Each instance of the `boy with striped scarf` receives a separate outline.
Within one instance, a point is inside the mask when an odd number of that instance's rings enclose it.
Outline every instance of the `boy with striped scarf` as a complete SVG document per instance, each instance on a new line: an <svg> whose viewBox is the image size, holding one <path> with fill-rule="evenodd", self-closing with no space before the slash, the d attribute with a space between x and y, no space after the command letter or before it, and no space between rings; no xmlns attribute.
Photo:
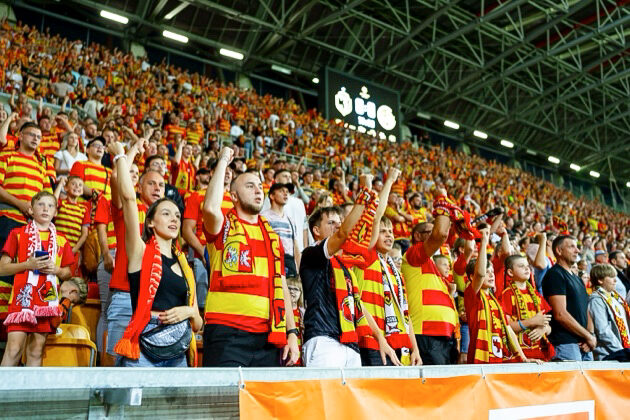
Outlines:
<svg viewBox="0 0 630 420"><path fill-rule="evenodd" d="M469 263L467 269L467 273L471 280L465 291L465 303L470 332L470 342L468 350L468 363L531 362L542 363L537 359L528 359L524 354L518 342L516 335L508 323L498 299L494 296L495 278L492 264L488 264L486 252L480 252L477 260ZM485 251L489 238L489 228L481 229L482 236L480 249Z"/></svg>

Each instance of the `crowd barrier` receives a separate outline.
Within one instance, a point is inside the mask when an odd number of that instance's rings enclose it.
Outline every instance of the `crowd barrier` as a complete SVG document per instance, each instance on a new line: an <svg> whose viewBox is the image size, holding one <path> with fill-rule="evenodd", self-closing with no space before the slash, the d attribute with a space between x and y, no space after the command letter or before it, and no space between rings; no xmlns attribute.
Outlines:
<svg viewBox="0 0 630 420"><path fill-rule="evenodd" d="M507 420L517 419L560 420L627 419L630 408L630 364L611 362L520 364L489 366L470 365L391 368L322 369L309 368L255 369L58 368L0 368L0 418L36 417L41 418L171 418L316 419L380 419L441 418Z"/></svg>

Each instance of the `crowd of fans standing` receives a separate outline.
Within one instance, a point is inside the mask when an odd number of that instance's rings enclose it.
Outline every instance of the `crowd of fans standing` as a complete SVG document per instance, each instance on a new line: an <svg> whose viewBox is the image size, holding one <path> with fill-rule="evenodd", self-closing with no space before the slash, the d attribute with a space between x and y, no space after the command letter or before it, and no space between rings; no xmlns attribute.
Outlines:
<svg viewBox="0 0 630 420"><path fill-rule="evenodd" d="M392 144L324 119L316 110L305 111L295 103L224 83L165 64L152 64L126 53L3 22L0 39L3 50L0 85L9 96L10 111L0 108L0 311L7 343L2 365L15 365L26 350L27 364L40 365L47 335L63 320L64 308L85 301L90 283L101 301L101 316L95 339L103 362L110 356L121 366L196 366L194 331L203 330L203 366L338 366L476 363L623 358L630 345L629 275L630 229L628 217L598 202L579 197L519 169L453 150L407 142Z"/></svg>

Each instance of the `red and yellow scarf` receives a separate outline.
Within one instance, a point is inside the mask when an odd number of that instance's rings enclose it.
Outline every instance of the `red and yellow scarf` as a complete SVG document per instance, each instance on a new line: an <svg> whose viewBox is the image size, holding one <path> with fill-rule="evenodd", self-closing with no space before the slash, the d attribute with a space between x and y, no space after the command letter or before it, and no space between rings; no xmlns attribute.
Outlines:
<svg viewBox="0 0 630 420"><path fill-rule="evenodd" d="M126 329L122 338L115 346L114 351L120 355L132 359L138 359L140 355L139 338L150 319L154 299L162 278L162 256L156 239L153 235L146 246L143 256L140 277L139 291L136 309ZM193 307L195 295L195 280L191 269L187 262L185 254L178 250L174 250L175 254L187 284L188 292L188 305ZM196 366L196 341L193 333L188 355L190 366Z"/></svg>
<svg viewBox="0 0 630 420"><path fill-rule="evenodd" d="M511 340L507 330L507 326L502 308L493 293L485 293L482 289L478 293L482 305L479 305L477 316L477 323L478 327L475 347L474 359L473 363L490 363L490 351L493 347L493 323L500 323L500 337L503 352L502 357L505 360L510 358L510 351L515 348L515 344ZM499 319L493 318L491 312L491 299L499 313Z"/></svg>
<svg viewBox="0 0 630 420"><path fill-rule="evenodd" d="M630 348L630 339L626 325L620 315L616 313L613 303L613 299L623 306L626 318L626 321L630 328L630 308L627 302L614 290L607 292L600 287L596 290L607 304L610 310L613 315L615 324L619 331L623 348Z"/></svg>
<svg viewBox="0 0 630 420"><path fill-rule="evenodd" d="M359 289L356 278L353 273L344 266L339 257L335 256L331 260L332 269L333 273L331 285L335 294L341 330L340 343L358 343L360 337L366 336L371 333L368 323L363 312Z"/></svg>
<svg viewBox="0 0 630 420"><path fill-rule="evenodd" d="M541 301L535 289L530 281L525 281L527 293L523 293L519 288L514 281L510 281L510 287L513 293L517 308L518 308L518 320L522 321L533 317L542 309ZM519 343L525 352L526 347L533 348L539 347L544 357L544 360L550 360L554 354L554 349L545 334L538 343L528 342L525 341L526 331L522 331L517 334ZM534 311L528 309L528 302L531 301L534 306Z"/></svg>
<svg viewBox="0 0 630 420"><path fill-rule="evenodd" d="M38 323L38 318L53 317L60 315L58 288L58 280L56 275L39 273L30 270L26 270L14 275L13 293L8 308L9 313L3 325L14 325L24 323L34 325ZM26 261L31 255L35 255L35 251L42 251L40 230L32 219L27 225L21 228L26 236L27 242L19 242L17 259L19 262ZM54 224L49 223L48 255L56 264L59 248L57 241L58 240Z"/></svg>

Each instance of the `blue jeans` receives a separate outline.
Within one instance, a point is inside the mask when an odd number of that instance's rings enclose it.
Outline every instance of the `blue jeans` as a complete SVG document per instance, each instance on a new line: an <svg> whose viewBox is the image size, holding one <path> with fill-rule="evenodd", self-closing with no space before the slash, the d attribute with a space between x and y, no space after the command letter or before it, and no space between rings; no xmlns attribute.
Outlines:
<svg viewBox="0 0 630 420"><path fill-rule="evenodd" d="M185 353L182 355L173 359L156 361L146 358L144 354L140 350L140 355L137 360L121 357L117 361L117 366L124 367L188 367ZM159 322L157 317L152 316L149 322L144 328L143 333L150 331L158 326Z"/></svg>
<svg viewBox="0 0 630 420"><path fill-rule="evenodd" d="M465 323L461 323L460 328L461 339L460 340L460 353L463 354L467 354L470 340L469 326Z"/></svg>
<svg viewBox="0 0 630 420"><path fill-rule="evenodd" d="M593 357L592 352L584 353L581 351L579 345L576 343L567 343L565 344L561 344L555 345L555 355L554 360L573 361L593 361Z"/></svg>
<svg viewBox="0 0 630 420"><path fill-rule="evenodd" d="M99 352L103 352L103 335L108 325L107 316L107 312L111 296L109 286L111 275L104 267L104 262L102 257L97 269L97 280L101 309L97 326L96 339L97 348ZM116 249L110 249L109 253L115 261Z"/></svg>
<svg viewBox="0 0 630 420"><path fill-rule="evenodd" d="M193 265L193 269L195 277L196 283L196 294L199 308L202 309L205 307L205 302L208 291L208 276L206 268L202 260L198 258L194 258Z"/></svg>
<svg viewBox="0 0 630 420"><path fill-rule="evenodd" d="M108 354L115 356L117 355L114 351L114 347L116 344L122 337L125 330L128 325L132 315L132 311L130 295L128 292L114 291L111 295L111 300L107 311L108 331L107 348L106 350Z"/></svg>

